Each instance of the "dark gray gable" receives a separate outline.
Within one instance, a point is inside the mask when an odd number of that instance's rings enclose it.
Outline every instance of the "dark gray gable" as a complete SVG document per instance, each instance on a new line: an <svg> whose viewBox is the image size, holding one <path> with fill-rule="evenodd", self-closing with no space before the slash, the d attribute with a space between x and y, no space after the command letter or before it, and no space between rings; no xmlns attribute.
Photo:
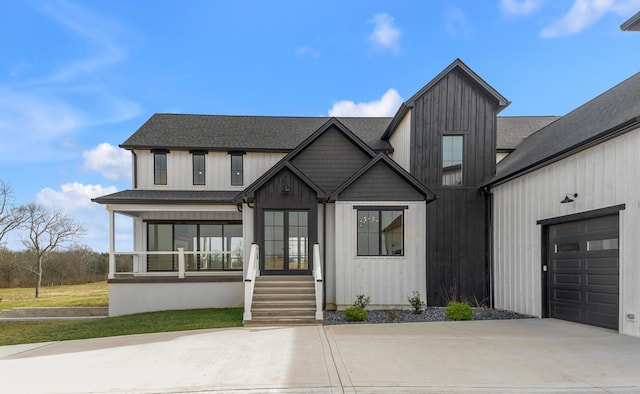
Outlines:
<svg viewBox="0 0 640 394"><path fill-rule="evenodd" d="M324 190L331 192L366 164L373 156L373 152L365 148L362 143L357 141L355 136L351 135L347 130L334 123L324 129L298 151L292 153L288 159L301 171Z"/></svg>
<svg viewBox="0 0 640 394"><path fill-rule="evenodd" d="M510 104L510 102L459 59L456 59L438 75L417 92L409 99L403 103L385 131L382 137L383 140L388 140L396 129L406 114L414 105L416 100L420 98L453 71L457 70L461 72L471 83L475 85L492 100L496 102L499 112Z"/></svg>
<svg viewBox="0 0 640 394"><path fill-rule="evenodd" d="M427 200L432 201L436 198L433 193L385 155L379 154L351 177L330 195L329 200L368 201L422 201Z"/></svg>
<svg viewBox="0 0 640 394"><path fill-rule="evenodd" d="M284 166L256 189L255 196L256 205L262 209L266 208L277 209L293 209L306 208L317 205L318 199L318 194L316 190L292 168L288 166Z"/></svg>
<svg viewBox="0 0 640 394"><path fill-rule="evenodd" d="M327 195L323 190L304 174L291 163L285 157L261 176L236 197L236 203L249 202L254 200L256 192L268 183L285 169L294 175L312 189L316 194L317 199L320 200L325 199Z"/></svg>
<svg viewBox="0 0 640 394"><path fill-rule="evenodd" d="M638 126L640 122L640 72L569 113L528 137L506 158L498 164L496 175L487 185L491 185L499 183L545 165L573 153Z"/></svg>

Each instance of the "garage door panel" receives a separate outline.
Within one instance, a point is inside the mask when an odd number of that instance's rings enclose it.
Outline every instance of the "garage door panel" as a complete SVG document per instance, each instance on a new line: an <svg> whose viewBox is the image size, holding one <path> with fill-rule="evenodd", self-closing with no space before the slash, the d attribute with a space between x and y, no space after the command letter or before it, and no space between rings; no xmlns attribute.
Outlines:
<svg viewBox="0 0 640 394"><path fill-rule="evenodd" d="M566 320L603 327L617 329L619 317L619 297L618 214L574 222L549 226L548 253L547 297L549 316Z"/></svg>

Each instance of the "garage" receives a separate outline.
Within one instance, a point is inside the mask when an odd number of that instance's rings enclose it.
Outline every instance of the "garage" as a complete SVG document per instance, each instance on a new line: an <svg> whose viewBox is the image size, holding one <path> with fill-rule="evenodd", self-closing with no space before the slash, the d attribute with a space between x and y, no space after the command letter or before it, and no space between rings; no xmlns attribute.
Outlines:
<svg viewBox="0 0 640 394"><path fill-rule="evenodd" d="M547 258L542 271L546 273L546 291L546 305L542 308L547 310L546 316L550 317L617 330L619 322L619 218L617 214L573 221L546 226L547 240Z"/></svg>

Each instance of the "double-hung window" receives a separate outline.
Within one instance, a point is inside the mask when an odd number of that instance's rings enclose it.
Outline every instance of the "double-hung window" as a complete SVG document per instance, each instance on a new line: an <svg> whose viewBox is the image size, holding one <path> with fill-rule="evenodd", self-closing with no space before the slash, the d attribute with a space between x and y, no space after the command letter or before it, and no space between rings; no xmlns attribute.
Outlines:
<svg viewBox="0 0 640 394"><path fill-rule="evenodd" d="M231 153L231 186L243 186L243 153Z"/></svg>
<svg viewBox="0 0 640 394"><path fill-rule="evenodd" d="M384 207L379 208L373 207L357 208L357 256L404 256L404 208Z"/></svg>
<svg viewBox="0 0 640 394"><path fill-rule="evenodd" d="M206 185L205 170L205 152L193 152L192 155L193 179L193 185Z"/></svg>
<svg viewBox="0 0 640 394"><path fill-rule="evenodd" d="M167 152L154 152L154 185L167 185Z"/></svg>

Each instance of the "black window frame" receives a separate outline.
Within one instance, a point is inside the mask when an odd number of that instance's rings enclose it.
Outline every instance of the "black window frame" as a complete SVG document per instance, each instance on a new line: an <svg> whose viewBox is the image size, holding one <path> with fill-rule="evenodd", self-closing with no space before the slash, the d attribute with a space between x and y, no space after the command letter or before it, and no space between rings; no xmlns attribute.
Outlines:
<svg viewBox="0 0 640 394"><path fill-rule="evenodd" d="M195 186L201 186L206 185L206 156L208 152L196 151L192 151L192 184ZM202 157L202 168L196 168L196 158ZM201 171L201 174L197 174L197 171Z"/></svg>
<svg viewBox="0 0 640 394"><path fill-rule="evenodd" d="M230 152L230 173L231 177L230 180L231 186L244 186L244 159L243 161L244 152ZM239 162L239 168L236 166Z"/></svg>
<svg viewBox="0 0 640 394"><path fill-rule="evenodd" d="M152 151L153 155L154 175L154 185L167 185L168 181L168 162L167 157L168 151ZM161 156L164 160L163 161L163 168L159 165L158 160Z"/></svg>
<svg viewBox="0 0 640 394"><path fill-rule="evenodd" d="M445 187L460 187L465 185L464 177L465 161L465 134L448 133L442 135L441 142L441 159L440 163L441 179L441 185ZM445 169L447 168L445 165L445 151L444 147L445 143L445 139L451 137L459 137L461 140L461 151L460 164L448 166L453 167L459 165L460 169L460 183L445 183Z"/></svg>
<svg viewBox="0 0 640 394"><path fill-rule="evenodd" d="M382 225L382 221L383 220L378 220L378 227L377 231L378 239L378 250L377 254L361 254L359 249L361 232L358 231L359 223L356 223L356 255L359 257L404 257L406 249L405 240L405 210L409 207L403 206L404 207L392 206L354 206L356 213L356 221L359 220L361 211L377 211L377 217L380 219L383 212L400 212L400 216L402 220L401 238L402 242L402 252L398 254L390 253L392 254L382 254L383 236Z"/></svg>

